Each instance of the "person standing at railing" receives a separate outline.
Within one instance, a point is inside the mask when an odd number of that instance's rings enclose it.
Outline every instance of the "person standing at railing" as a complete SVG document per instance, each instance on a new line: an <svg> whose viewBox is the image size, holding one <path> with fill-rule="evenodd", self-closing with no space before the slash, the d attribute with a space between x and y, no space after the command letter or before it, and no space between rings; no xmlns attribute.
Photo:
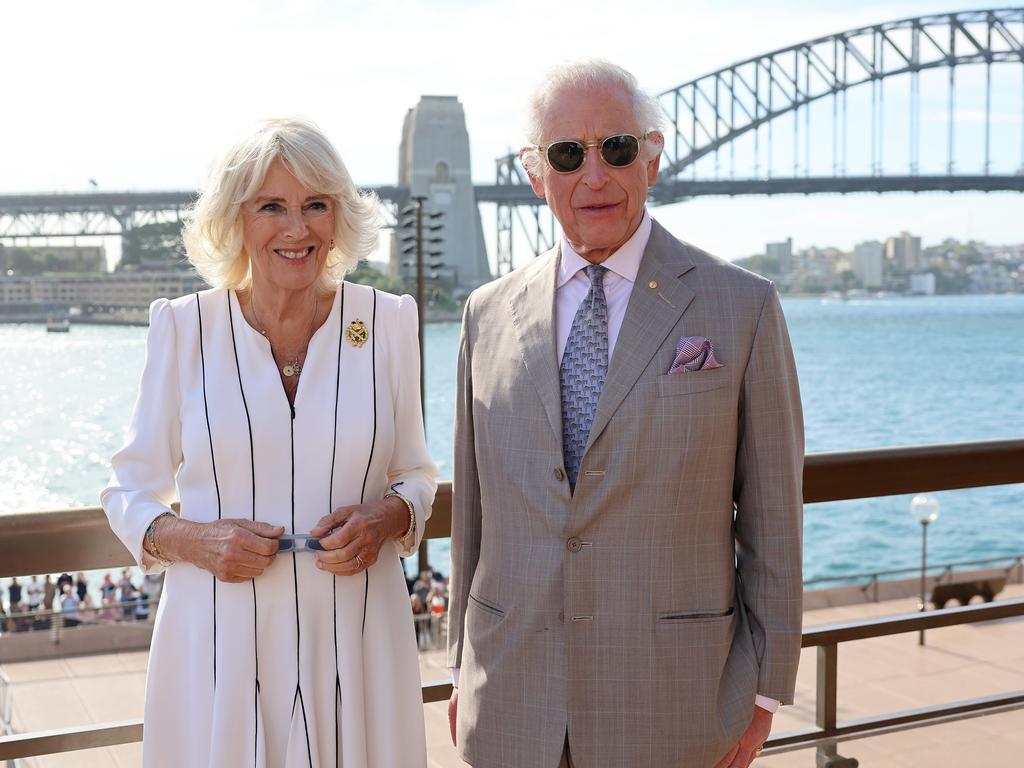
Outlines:
<svg viewBox="0 0 1024 768"><path fill-rule="evenodd" d="M520 155L536 194L544 199L564 231L559 245L530 264L473 292L466 304L458 362L448 660L458 676L450 704L453 740L473 768L583 768L746 768L769 735L774 709L793 698L801 638L801 566L803 427L796 370L780 302L773 284L676 239L650 217L644 202L656 181L664 142L659 103L639 90L631 74L605 61L588 61L556 68L532 98L529 142Z"/></svg>
<svg viewBox="0 0 1024 768"><path fill-rule="evenodd" d="M9 608L12 613L18 610L17 606L20 604L22 596L22 586L18 581L18 577L12 577L8 590L9 602Z"/></svg>
<svg viewBox="0 0 1024 768"><path fill-rule="evenodd" d="M43 606L45 610L53 610L54 604L54 599L56 595L56 586L50 574L46 574L44 577L43 588Z"/></svg>
<svg viewBox="0 0 1024 768"><path fill-rule="evenodd" d="M65 585L61 599L61 610L63 627L74 627L78 625L81 617L79 601L76 592L72 589L71 585Z"/></svg>
<svg viewBox="0 0 1024 768"><path fill-rule="evenodd" d="M143 760L144 768L355 766L362 768L421 768L426 765L423 713L412 611L399 556L415 553L433 500L437 471L427 452L420 404L416 306L412 300L342 280L378 243L379 201L358 192L341 160L322 132L307 120L285 119L263 122L233 145L213 169L184 230L188 258L214 289L152 305L143 382L125 447L112 458L113 478L101 498L112 528L147 573L165 570L166 583L156 619L147 682ZM180 517L169 507L178 490Z"/></svg>
<svg viewBox="0 0 1024 768"><path fill-rule="evenodd" d="M33 575L26 586L25 590L27 606L29 611L35 611L39 609L43 594L43 588L38 580L38 576Z"/></svg>

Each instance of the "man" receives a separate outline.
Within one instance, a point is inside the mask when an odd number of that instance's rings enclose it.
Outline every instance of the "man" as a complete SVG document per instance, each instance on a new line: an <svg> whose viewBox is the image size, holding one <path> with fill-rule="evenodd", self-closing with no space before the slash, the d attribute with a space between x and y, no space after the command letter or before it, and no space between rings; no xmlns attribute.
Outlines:
<svg viewBox="0 0 1024 768"><path fill-rule="evenodd" d="M801 632L802 420L794 362L779 301L771 283L678 241L651 219L645 208L648 188L656 182L663 140L658 103L638 90L632 75L605 61L589 61L556 69L532 100L530 145L520 153L536 194L543 197L564 231L562 242L535 262L477 290L467 301L460 347L455 446L449 659L457 684L448 709L460 754L473 768L747 767L769 734L774 708L792 701Z"/></svg>

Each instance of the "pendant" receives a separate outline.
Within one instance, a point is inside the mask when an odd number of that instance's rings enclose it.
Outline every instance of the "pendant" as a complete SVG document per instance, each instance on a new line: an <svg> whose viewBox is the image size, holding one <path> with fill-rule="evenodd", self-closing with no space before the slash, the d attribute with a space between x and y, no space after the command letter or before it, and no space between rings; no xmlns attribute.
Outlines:
<svg viewBox="0 0 1024 768"><path fill-rule="evenodd" d="M301 371L301 366L297 362L293 362L283 366L282 371L285 377L291 377L300 373Z"/></svg>
<svg viewBox="0 0 1024 768"><path fill-rule="evenodd" d="M357 319L351 322L345 330L345 336L348 342L357 348L362 347L368 339L369 334L366 326L362 321Z"/></svg>

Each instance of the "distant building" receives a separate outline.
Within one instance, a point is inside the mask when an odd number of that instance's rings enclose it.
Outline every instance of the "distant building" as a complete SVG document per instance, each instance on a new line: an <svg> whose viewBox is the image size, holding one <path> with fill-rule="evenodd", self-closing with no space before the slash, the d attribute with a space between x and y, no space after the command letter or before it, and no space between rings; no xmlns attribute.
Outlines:
<svg viewBox="0 0 1024 768"><path fill-rule="evenodd" d="M451 279L456 286L466 292L492 279L471 175L469 141L463 108L456 96L423 96L415 107L409 110L404 119L399 159L399 184L408 186L413 197L424 197L427 211L444 213L439 222L444 229L430 235L443 238L443 243L431 244L429 250L441 252L437 258L444 266L438 272ZM396 236L392 249L392 275L408 275L412 273L402 262L411 260L401 253L400 239Z"/></svg>
<svg viewBox="0 0 1024 768"><path fill-rule="evenodd" d="M135 272L88 276L0 277L0 304L30 305L35 304L58 305L114 309L127 308L144 308L157 298L173 298L207 288L204 282L197 274L184 272Z"/></svg>
<svg viewBox="0 0 1024 768"><path fill-rule="evenodd" d="M1005 265L997 263L984 263L968 266L967 271L971 293L1006 293L1014 290L1016 281L1011 272Z"/></svg>
<svg viewBox="0 0 1024 768"><path fill-rule="evenodd" d="M38 275L45 273L76 273L83 274L106 272L106 255L104 246L53 245L39 246L22 246L6 247L0 243L0 273L13 276Z"/></svg>
<svg viewBox="0 0 1024 768"><path fill-rule="evenodd" d="M868 288L877 288L882 285L883 273L883 244L877 241L867 241L856 245L853 253L851 267L853 272L863 287Z"/></svg>
<svg viewBox="0 0 1024 768"><path fill-rule="evenodd" d="M917 295L934 295L936 291L936 278L934 274L930 273L920 273L910 275L910 282L909 287L910 293Z"/></svg>
<svg viewBox="0 0 1024 768"><path fill-rule="evenodd" d="M921 238L913 236L904 230L897 236L888 238L886 242L885 251L886 258L892 262L897 270L910 273L914 272L921 267Z"/></svg>
<svg viewBox="0 0 1024 768"><path fill-rule="evenodd" d="M783 242L773 243L766 243L765 254L768 259L777 259L779 266L779 274L783 275L787 275L792 271L793 265L792 237Z"/></svg>

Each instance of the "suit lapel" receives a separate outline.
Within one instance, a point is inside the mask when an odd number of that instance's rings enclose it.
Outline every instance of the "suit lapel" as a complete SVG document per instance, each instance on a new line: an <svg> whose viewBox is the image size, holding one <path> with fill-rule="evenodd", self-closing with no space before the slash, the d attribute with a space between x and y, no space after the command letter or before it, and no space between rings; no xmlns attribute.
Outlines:
<svg viewBox="0 0 1024 768"><path fill-rule="evenodd" d="M586 449L594 443L693 299L696 294L679 279L693 267L684 250L657 222L653 222L652 232L643 256L609 366L608 376L602 391Z"/></svg>
<svg viewBox="0 0 1024 768"><path fill-rule="evenodd" d="M555 290L559 250L558 245L539 259L530 276L525 279L521 288L510 300L510 307L524 362L536 388L553 431L561 443L561 399L554 330Z"/></svg>

